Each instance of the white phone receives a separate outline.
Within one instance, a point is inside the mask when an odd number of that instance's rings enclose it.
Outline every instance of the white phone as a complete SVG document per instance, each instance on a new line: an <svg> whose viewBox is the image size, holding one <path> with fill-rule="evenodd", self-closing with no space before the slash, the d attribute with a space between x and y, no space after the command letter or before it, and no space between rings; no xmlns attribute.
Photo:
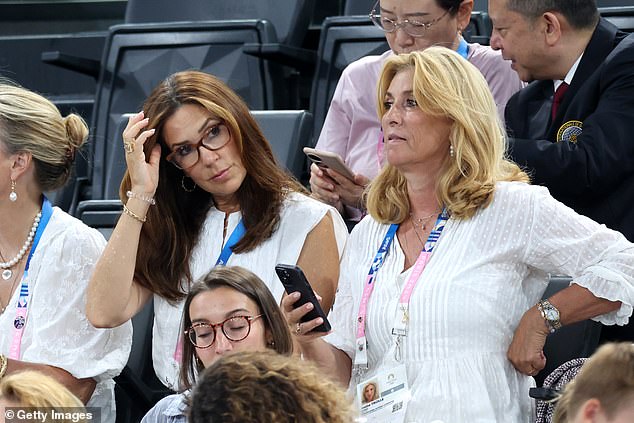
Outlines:
<svg viewBox="0 0 634 423"><path fill-rule="evenodd" d="M343 160L338 154L322 150L318 150L304 146L303 151L311 161L321 168L332 169L350 180L354 180L354 172L345 164Z"/></svg>

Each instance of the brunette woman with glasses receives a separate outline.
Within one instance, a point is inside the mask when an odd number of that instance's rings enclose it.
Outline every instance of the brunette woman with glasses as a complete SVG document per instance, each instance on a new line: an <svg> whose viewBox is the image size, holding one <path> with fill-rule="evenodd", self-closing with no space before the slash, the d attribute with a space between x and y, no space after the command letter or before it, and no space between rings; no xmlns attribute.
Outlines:
<svg viewBox="0 0 634 423"><path fill-rule="evenodd" d="M379 0L369 14L369 19L384 32L390 49L381 55L364 57L348 65L340 77L315 148L339 154L356 175L353 181L330 169L324 170L312 164L310 181L311 189L314 197L339 209L349 221L359 221L364 208L361 193L370 180L377 176L382 166L384 145L380 122L376 114L377 107L376 88L381 68L388 58L398 54L420 51L432 46L443 46L456 51L477 67L484 76L494 97L499 115L503 118L506 101L524 85L508 62L503 59L501 53L483 45L466 41L461 34L469 25L474 0Z"/></svg>
<svg viewBox="0 0 634 423"><path fill-rule="evenodd" d="M271 350L284 355L290 355L292 351L292 340L289 330L276 301L267 287L255 274L243 268L235 266L218 266L213 269L201 280L193 284L184 302L184 312L182 320L182 331L184 338L180 384L185 392L166 397L147 413L142 422L150 422L158 421L172 423L187 422L186 416L189 393L196 381L198 374L225 355L235 352Z"/></svg>
<svg viewBox="0 0 634 423"><path fill-rule="evenodd" d="M125 203L124 212L111 237L92 278L88 301L88 316L96 327L114 327L131 318L154 295L153 359L156 373L166 386L176 389L180 362L179 321L183 313L183 301L192 283L218 264L240 265L254 272L263 280L276 300L281 301L284 290L274 270L276 263L296 264L302 268L314 289L323 299L323 308L329 310L333 304L339 271L339 260L347 234L346 226L335 209L308 197L299 183L279 166L269 145L247 107L238 95L217 78L199 71L186 71L174 74L159 84L146 101L142 111L131 118L123 134L128 169L121 186L121 199Z"/></svg>

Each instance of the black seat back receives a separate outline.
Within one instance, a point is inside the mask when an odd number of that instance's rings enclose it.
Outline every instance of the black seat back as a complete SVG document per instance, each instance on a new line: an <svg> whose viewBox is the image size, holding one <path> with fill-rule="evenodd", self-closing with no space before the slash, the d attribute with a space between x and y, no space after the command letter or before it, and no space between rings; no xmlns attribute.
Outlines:
<svg viewBox="0 0 634 423"><path fill-rule="evenodd" d="M628 6L612 7L603 7L599 8L600 15L605 18L621 30L629 33L634 32L634 6L631 1L627 1Z"/></svg>
<svg viewBox="0 0 634 423"><path fill-rule="evenodd" d="M320 132L339 78L344 68L353 61L368 55L380 55L389 49L383 31L373 25L367 16L344 16L342 17L330 17L325 19L322 26L318 52L318 60L312 87L310 111L312 112L314 120L314 127L313 138L317 138Z"/></svg>
<svg viewBox="0 0 634 423"><path fill-rule="evenodd" d="M188 0L184 1L164 0L128 0L126 12L126 23L172 22L185 21L219 20L262 19L270 21L275 28L277 37L280 42L290 45L298 46L302 44L307 31L315 0L214 0Z"/></svg>
<svg viewBox="0 0 634 423"><path fill-rule="evenodd" d="M376 0L346 0L344 8L344 15L348 16L355 15L363 15L367 16L371 11L373 7L376 3Z"/></svg>
<svg viewBox="0 0 634 423"><path fill-rule="evenodd" d="M302 151L303 147L310 145L313 128L313 121L312 114L304 110L287 110L283 111L253 111L252 114L257 121L266 138L270 143L274 153L281 166L283 166L299 180L303 180L306 167L305 156Z"/></svg>

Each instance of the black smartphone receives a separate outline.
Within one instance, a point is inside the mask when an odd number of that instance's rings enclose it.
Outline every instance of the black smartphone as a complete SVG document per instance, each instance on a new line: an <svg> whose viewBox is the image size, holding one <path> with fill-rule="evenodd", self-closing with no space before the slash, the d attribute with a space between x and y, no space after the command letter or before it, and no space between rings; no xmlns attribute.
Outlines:
<svg viewBox="0 0 634 423"><path fill-rule="evenodd" d="M309 302L313 304L313 309L303 316L301 321L306 322L320 317L324 320L322 324L312 330L326 333L332 329L323 310L302 270L298 266L294 265L279 264L275 266L276 272L288 295L294 292L299 292L301 296L294 305L295 309Z"/></svg>

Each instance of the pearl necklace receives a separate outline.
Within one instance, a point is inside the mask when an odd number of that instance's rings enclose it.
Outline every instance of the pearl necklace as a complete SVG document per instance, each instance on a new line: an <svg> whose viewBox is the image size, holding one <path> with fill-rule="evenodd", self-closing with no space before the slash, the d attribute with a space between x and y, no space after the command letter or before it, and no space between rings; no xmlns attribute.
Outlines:
<svg viewBox="0 0 634 423"><path fill-rule="evenodd" d="M11 270L11 268L21 261L24 256L29 248L32 242L40 222L41 216L42 214L41 209L36 216L30 231L22 247L18 253L14 258L7 262L0 262L0 268L3 269L2 276L3 280L8 280L12 277L13 273Z"/></svg>

